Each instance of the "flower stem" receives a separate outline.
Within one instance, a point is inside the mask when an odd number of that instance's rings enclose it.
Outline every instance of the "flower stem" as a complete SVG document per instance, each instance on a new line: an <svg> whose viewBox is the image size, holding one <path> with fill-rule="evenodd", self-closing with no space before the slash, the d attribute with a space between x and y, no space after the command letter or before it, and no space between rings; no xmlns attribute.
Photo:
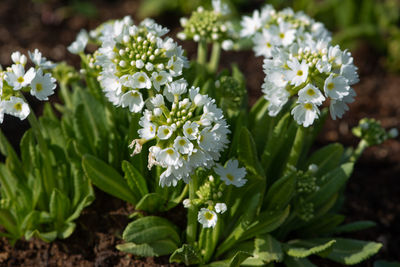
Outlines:
<svg viewBox="0 0 400 267"><path fill-rule="evenodd" d="M63 100L64 100L64 103L67 108L72 108L72 101L70 95L68 91L69 90L66 84L67 83L60 82L62 83L59 83L61 95Z"/></svg>
<svg viewBox="0 0 400 267"><path fill-rule="evenodd" d="M210 60L208 64L208 68L209 72L213 73L217 71L219 63L221 51L221 44L218 42L214 42L212 48L211 56Z"/></svg>
<svg viewBox="0 0 400 267"><path fill-rule="evenodd" d="M200 40L198 44L197 59L198 64L204 66L206 62L207 58L207 44L206 40Z"/></svg>
<svg viewBox="0 0 400 267"><path fill-rule="evenodd" d="M354 152L352 154L349 161L355 163L359 158L362 154L365 149L369 147L368 143L364 140L361 140L358 145Z"/></svg>
<svg viewBox="0 0 400 267"><path fill-rule="evenodd" d="M193 203L192 201L196 198L196 193L198 185L198 178L196 174L194 174L191 179L189 183L189 197L191 204L189 208L188 209L188 213L186 233L187 243L191 244L192 245L195 243L197 235L197 218L198 212L197 208Z"/></svg>

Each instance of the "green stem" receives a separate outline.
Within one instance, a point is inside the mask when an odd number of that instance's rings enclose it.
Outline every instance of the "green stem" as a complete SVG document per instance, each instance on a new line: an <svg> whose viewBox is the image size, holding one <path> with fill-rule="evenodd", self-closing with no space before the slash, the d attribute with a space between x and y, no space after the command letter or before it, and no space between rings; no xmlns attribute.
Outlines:
<svg viewBox="0 0 400 267"><path fill-rule="evenodd" d="M287 171L290 166L296 167L298 161L302 151L305 138L306 138L306 129L302 126L298 126L298 128L296 134L291 151L290 152L288 160L286 165L286 169Z"/></svg>
<svg viewBox="0 0 400 267"><path fill-rule="evenodd" d="M60 84L59 82L60 88L60 90L62 98L64 101L65 106L68 108L72 108L72 101L70 96L71 96L69 92L68 85L67 87L66 83L61 82Z"/></svg>
<svg viewBox="0 0 400 267"><path fill-rule="evenodd" d="M208 68L209 72L214 73L217 71L219 63L221 51L221 44L218 42L214 42L212 48L211 57L209 62L208 64Z"/></svg>
<svg viewBox="0 0 400 267"><path fill-rule="evenodd" d="M222 215L218 215L219 217L216 225L215 228L209 228L207 234L206 245L204 249L205 249L204 260L205 263L209 262L212 257L213 253L214 254L217 243L218 242L219 234L221 227L222 219Z"/></svg>
<svg viewBox="0 0 400 267"><path fill-rule="evenodd" d="M196 174L194 174L191 179L189 183L189 197L191 204L189 208L188 209L188 213L186 233L187 242L191 245L195 243L197 235L197 220L198 212L197 208L194 204L193 206L193 201L196 197L196 193L198 185L198 178Z"/></svg>
<svg viewBox="0 0 400 267"><path fill-rule="evenodd" d="M198 64L204 66L206 62L207 58L207 44L206 40L200 40L198 44L197 59Z"/></svg>
<svg viewBox="0 0 400 267"><path fill-rule="evenodd" d="M356 149L352 154L349 161L355 163L359 158L362 154L365 149L368 148L369 145L368 144L365 140L361 140L358 145Z"/></svg>
<svg viewBox="0 0 400 267"><path fill-rule="evenodd" d="M52 179L53 175L51 165L49 152L48 147L43 136L41 131L41 127L39 122L31 107L30 107L30 112L28 116L28 120L32 128L32 130L36 138L38 145L43 157L43 162L45 169L45 173L43 173L43 184L45 189L46 197L50 197L52 191L55 186L55 181ZM28 103L22 93L20 95L26 103Z"/></svg>

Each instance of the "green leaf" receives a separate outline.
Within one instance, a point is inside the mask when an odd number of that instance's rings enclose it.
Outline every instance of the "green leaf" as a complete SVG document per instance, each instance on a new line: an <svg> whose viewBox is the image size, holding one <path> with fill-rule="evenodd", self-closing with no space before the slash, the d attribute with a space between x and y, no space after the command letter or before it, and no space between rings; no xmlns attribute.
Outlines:
<svg viewBox="0 0 400 267"><path fill-rule="evenodd" d="M61 239L65 239L71 236L75 229L76 228L76 224L72 222L68 222L64 224L61 229L58 230L57 237Z"/></svg>
<svg viewBox="0 0 400 267"><path fill-rule="evenodd" d="M67 218L69 213L70 213L70 201L69 199L64 193L57 189L53 189L53 190L51 194L49 206L50 215L53 217L56 222L62 222Z"/></svg>
<svg viewBox="0 0 400 267"><path fill-rule="evenodd" d="M240 134L238 146L238 152L239 160L244 163L246 169L253 173L258 179L265 180L264 170L260 163L258 159L257 151L255 143L249 131L246 127L242 127Z"/></svg>
<svg viewBox="0 0 400 267"><path fill-rule="evenodd" d="M334 143L336 144L331 144L324 147L318 150L312 154L307 163L305 167L308 168L309 165L314 164L318 165L318 171L314 174L317 178L328 172L336 168L340 163L344 150L342 144Z"/></svg>
<svg viewBox="0 0 400 267"><path fill-rule="evenodd" d="M154 212L161 211L165 210L166 199L160 194L158 193L149 193L142 197L139 201L136 206L136 209L139 210L150 212Z"/></svg>
<svg viewBox="0 0 400 267"><path fill-rule="evenodd" d="M311 255L323 252L331 248L336 241L335 240L331 240L327 242L323 242L317 245L314 242L312 245L308 245L307 240L298 240L290 242L289 243L285 250L287 255L298 258L306 258Z"/></svg>
<svg viewBox="0 0 400 267"><path fill-rule="evenodd" d="M374 242L363 241L350 239L339 238L335 238L336 242L332 247L331 251L326 257L336 262L343 264L350 265L357 264L367 259L378 252L381 248L382 244ZM320 238L316 239L311 239L306 243L310 246L314 246L325 242L329 242L330 239L324 238Z"/></svg>
<svg viewBox="0 0 400 267"><path fill-rule="evenodd" d="M286 209L272 212L268 211L261 212L254 222L250 225L243 235L242 240L251 238L255 236L271 232L278 228L286 219L290 212L290 206L287 206Z"/></svg>
<svg viewBox="0 0 400 267"><path fill-rule="evenodd" d="M202 262L202 258L200 254L195 248L190 245L186 244L183 244L183 246L174 251L172 255L170 256L169 261L171 263L175 262L176 263L182 263L186 265L198 264Z"/></svg>
<svg viewBox="0 0 400 267"><path fill-rule="evenodd" d="M250 253L242 251L238 251L231 259L227 259L227 260L213 262L205 266L210 267L240 267L241 263L247 259L248 257L252 256Z"/></svg>
<svg viewBox="0 0 400 267"><path fill-rule="evenodd" d="M50 242L54 241L57 237L57 231L43 232L38 231L37 229L33 231L27 231L25 234L25 238L28 240L34 237L40 238L42 240L46 242Z"/></svg>
<svg viewBox="0 0 400 267"><path fill-rule="evenodd" d="M4 209L0 209L0 225L6 229L8 233L9 233L16 239L20 238L20 235L17 222L16 219L12 213L8 210Z"/></svg>
<svg viewBox="0 0 400 267"><path fill-rule="evenodd" d="M168 240L158 240L151 243L137 244L131 242L123 244L118 245L116 246L118 250L128 253L131 253L138 256L149 257L156 257L166 255L168 255L174 252L178 247L176 243L171 240L166 239Z"/></svg>
<svg viewBox="0 0 400 267"><path fill-rule="evenodd" d="M132 204L136 204L137 200L134 198L134 194L130 189L123 177L119 176L121 175L111 167L104 162L93 156L88 154L83 157L82 164L83 168L87 177L98 187L102 190L118 198L128 202Z"/></svg>
<svg viewBox="0 0 400 267"><path fill-rule="evenodd" d="M334 233L345 233L358 231L367 229L376 226L376 223L372 221L358 221L356 222L355 222L340 226L335 228Z"/></svg>
<svg viewBox="0 0 400 267"><path fill-rule="evenodd" d="M281 210L285 208L290 202L292 198L296 192L296 184L297 178L295 172L290 172L285 176L278 180L271 186L266 195L264 199L264 203L263 210Z"/></svg>
<svg viewBox="0 0 400 267"><path fill-rule="evenodd" d="M333 170L322 177L323 184L320 185L320 189L312 194L306 198L306 202L314 203L315 207L319 207L328 201L335 194L340 190L347 181L352 173L354 164L352 163L346 163Z"/></svg>
<svg viewBox="0 0 400 267"><path fill-rule="evenodd" d="M264 235L256 237L254 242L255 244L255 249L253 253L253 257L263 261L262 262L265 264L272 262L279 262L283 261L284 256L282 248L281 243L271 236L272 235L266 234L268 235Z"/></svg>
<svg viewBox="0 0 400 267"><path fill-rule="evenodd" d="M142 198L144 196L149 193L147 186L145 178L142 175L132 164L125 160L122 163L122 170L123 170L125 174L125 178L129 186L133 192L134 192L138 199Z"/></svg>
<svg viewBox="0 0 400 267"><path fill-rule="evenodd" d="M287 267L317 267L316 265L312 264L309 260L305 258L301 258L285 257L284 262Z"/></svg>
<svg viewBox="0 0 400 267"><path fill-rule="evenodd" d="M167 220L163 218L154 216L149 216L140 218L132 222L128 225L124 231L123 235L123 239L128 242L132 242L138 244L146 243L150 243L159 240L166 239L174 241L176 244L180 244L180 238L176 226Z"/></svg>

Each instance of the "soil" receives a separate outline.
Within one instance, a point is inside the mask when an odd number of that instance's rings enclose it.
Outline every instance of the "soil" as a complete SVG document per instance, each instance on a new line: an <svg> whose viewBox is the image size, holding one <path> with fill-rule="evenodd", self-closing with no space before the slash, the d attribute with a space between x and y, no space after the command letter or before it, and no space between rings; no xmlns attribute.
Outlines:
<svg viewBox="0 0 400 267"><path fill-rule="evenodd" d="M29 241L18 241L13 248L6 239L0 239L0 266L169 266L167 257L155 258L136 258L116 250L115 245L121 242L120 235L129 221L127 217L133 209L125 203L96 190L96 200L91 206L84 210L77 222L77 229L68 240L58 240L50 244L37 240ZM112 1L98 0L92 1L97 8L97 15L89 18L71 10L67 4L72 1L38 0L33 2L24 0L2 0L0 4L0 65L7 66L11 64L10 54L17 50L24 52L38 48L47 57L55 61L65 61L78 67L79 58L68 53L66 48L74 39L81 28L92 29L105 20L131 15L138 22L136 13L139 2L126 0ZM343 212L349 222L360 220L371 220L377 222L377 227L352 235L353 237L366 240L376 240L385 244L379 254L360 266L372 266L374 259L400 260L400 178L400 143L398 139L387 141L382 145L367 149L357 164L353 175L346 189L346 200ZM347 146L355 146L357 141L351 134L351 128L357 124L358 120L366 116L379 119L385 128L400 127L400 75L387 73L382 66L382 56L366 45L361 45L353 54L359 70L361 82L355 86L357 99L342 120L333 121L329 118L317 142L317 147L332 142L340 142ZM264 77L261 58L255 58L252 52L223 52L221 62L226 68L232 62L237 62L247 79L251 105L261 95L260 88ZM27 121L22 122L7 115L0 128L17 148L23 132L29 127ZM169 14L155 20L172 29L172 34L178 31L178 16ZM182 42L190 57L194 56L195 48L191 43ZM40 113L40 103L31 100L36 111ZM319 266L334 266L328 263L317 262Z"/></svg>

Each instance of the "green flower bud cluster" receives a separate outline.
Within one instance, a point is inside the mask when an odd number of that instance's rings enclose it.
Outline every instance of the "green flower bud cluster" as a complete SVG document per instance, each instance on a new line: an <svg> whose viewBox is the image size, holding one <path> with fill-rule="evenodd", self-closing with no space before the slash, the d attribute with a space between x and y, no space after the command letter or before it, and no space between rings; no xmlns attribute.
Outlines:
<svg viewBox="0 0 400 267"><path fill-rule="evenodd" d="M318 186L316 183L316 178L306 173L304 174L299 176L297 180L297 182L296 189L299 194L309 194L314 192L318 190L319 187Z"/></svg>
<svg viewBox="0 0 400 267"><path fill-rule="evenodd" d="M310 202L306 202L303 198L300 198L299 204L296 211L300 219L307 222L314 218L314 204Z"/></svg>
<svg viewBox="0 0 400 267"><path fill-rule="evenodd" d="M218 202L220 202L221 198L226 187L225 183L221 182L220 179L215 179L214 176L210 175L207 182L206 182L200 187L196 193L196 194L198 198L193 200L192 203L196 206L198 206L206 204L209 206L209 209L213 209L213 206Z"/></svg>
<svg viewBox="0 0 400 267"><path fill-rule="evenodd" d="M228 76L223 76L214 83L217 89L216 92L218 94L217 99L221 100L219 104L224 111L228 109L235 110L239 108L242 103L243 98L246 93L245 89L235 78Z"/></svg>
<svg viewBox="0 0 400 267"><path fill-rule="evenodd" d="M380 122L374 119L369 118L365 118L361 120L360 119L359 125L353 128L352 131L355 136L365 141L369 146L378 145L382 143L389 138L395 138L397 134L395 134L393 130L386 132L384 128L381 126Z"/></svg>

